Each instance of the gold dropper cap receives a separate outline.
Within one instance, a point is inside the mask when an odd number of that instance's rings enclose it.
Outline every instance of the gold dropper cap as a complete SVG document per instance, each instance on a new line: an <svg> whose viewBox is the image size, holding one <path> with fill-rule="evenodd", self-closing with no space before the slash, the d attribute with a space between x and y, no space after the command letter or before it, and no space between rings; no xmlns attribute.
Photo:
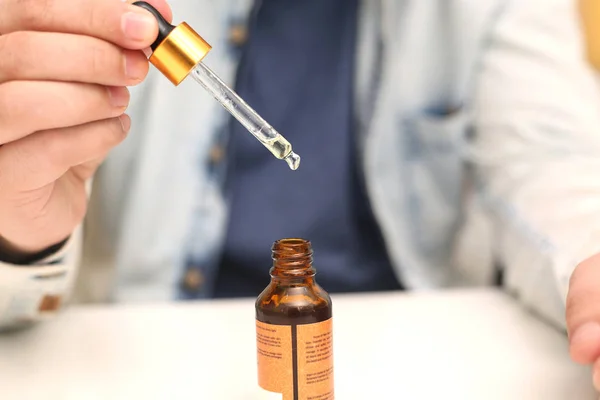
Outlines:
<svg viewBox="0 0 600 400"><path fill-rule="evenodd" d="M156 9L149 4L143 1L139 1L132 4L142 7L151 13L157 20L159 27L159 34L155 42L151 45L152 53L149 60L154 66L176 86L180 84L189 74L194 67L205 57L212 48L205 40L186 23L184 22L176 26L169 24Z"/></svg>

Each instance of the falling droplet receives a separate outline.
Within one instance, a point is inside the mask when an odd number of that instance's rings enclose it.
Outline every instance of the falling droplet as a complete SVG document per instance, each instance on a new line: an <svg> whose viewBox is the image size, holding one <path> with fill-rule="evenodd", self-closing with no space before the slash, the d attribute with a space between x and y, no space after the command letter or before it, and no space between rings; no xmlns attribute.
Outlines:
<svg viewBox="0 0 600 400"><path fill-rule="evenodd" d="M292 151L284 160L286 161L291 170L297 170L300 164L301 159L299 155L298 155Z"/></svg>

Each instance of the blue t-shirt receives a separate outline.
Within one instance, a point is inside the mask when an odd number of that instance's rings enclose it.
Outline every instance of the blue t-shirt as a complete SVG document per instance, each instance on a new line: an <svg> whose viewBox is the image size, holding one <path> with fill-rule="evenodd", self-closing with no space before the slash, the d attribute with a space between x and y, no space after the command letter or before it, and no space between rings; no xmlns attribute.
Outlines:
<svg viewBox="0 0 600 400"><path fill-rule="evenodd" d="M301 237L312 241L317 281L330 293L400 289L399 284L390 265L380 232L372 214L362 183L357 157L353 112L353 82L358 0L309 0L297 1L263 0L256 10L238 73L236 91L264 118L292 143L295 152L303 158L298 171L291 171L285 162L276 159L234 119L231 124L228 190L231 211L226 240L215 293L215 297L257 296L269 281L268 271L272 263L270 249L275 240L288 237Z"/></svg>

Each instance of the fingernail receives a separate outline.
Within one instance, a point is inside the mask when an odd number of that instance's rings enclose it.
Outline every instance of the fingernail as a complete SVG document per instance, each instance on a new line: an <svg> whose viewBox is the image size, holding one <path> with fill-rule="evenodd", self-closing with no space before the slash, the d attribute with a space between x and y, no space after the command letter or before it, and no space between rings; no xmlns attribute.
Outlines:
<svg viewBox="0 0 600 400"><path fill-rule="evenodd" d="M571 346L577 346L582 343L585 343L598 340L600 337L600 324L594 322L590 322L584 324L575 330L569 339Z"/></svg>
<svg viewBox="0 0 600 400"><path fill-rule="evenodd" d="M142 78L143 73L139 63L136 61L136 57L132 54L125 54L125 72L127 77L131 79L138 80Z"/></svg>
<svg viewBox="0 0 600 400"><path fill-rule="evenodd" d="M138 12L129 12L123 15L122 20L122 28L125 35L130 39L137 41L142 41L151 40L156 31L157 22L147 11L139 9L141 10Z"/></svg>
<svg viewBox="0 0 600 400"><path fill-rule="evenodd" d="M131 126L131 121L129 116L125 114L122 115L118 117L121 124L123 131L124 132L128 132Z"/></svg>
<svg viewBox="0 0 600 400"><path fill-rule="evenodd" d="M109 87L107 88L109 95L110 103L115 107L119 107L119 108L127 106L129 101L129 94L127 89L123 87Z"/></svg>

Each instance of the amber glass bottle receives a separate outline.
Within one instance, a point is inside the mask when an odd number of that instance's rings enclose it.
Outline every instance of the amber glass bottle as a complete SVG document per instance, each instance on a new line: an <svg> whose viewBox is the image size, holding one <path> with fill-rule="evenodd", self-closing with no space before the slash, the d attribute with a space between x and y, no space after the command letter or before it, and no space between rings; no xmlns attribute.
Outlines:
<svg viewBox="0 0 600 400"><path fill-rule="evenodd" d="M332 329L332 303L328 294L316 283L315 276L316 272L312 265L312 248L309 241L302 239L283 239L274 243L272 248L273 266L270 271L271 281L255 302L256 320L258 375L258 383L266 399L297 400L334 400Z"/></svg>

